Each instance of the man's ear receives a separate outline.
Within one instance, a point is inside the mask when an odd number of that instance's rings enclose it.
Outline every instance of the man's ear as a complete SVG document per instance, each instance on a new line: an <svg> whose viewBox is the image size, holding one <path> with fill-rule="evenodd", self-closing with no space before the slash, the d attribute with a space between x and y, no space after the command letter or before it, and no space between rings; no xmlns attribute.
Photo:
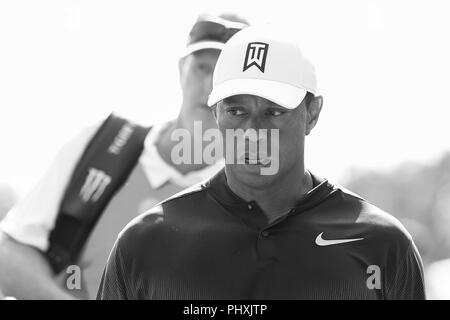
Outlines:
<svg viewBox="0 0 450 320"><path fill-rule="evenodd" d="M309 135L310 133L317 123L318 119L322 109L323 103L323 97L321 96L315 96L311 101L307 107L307 112L308 114L306 128L306 135Z"/></svg>

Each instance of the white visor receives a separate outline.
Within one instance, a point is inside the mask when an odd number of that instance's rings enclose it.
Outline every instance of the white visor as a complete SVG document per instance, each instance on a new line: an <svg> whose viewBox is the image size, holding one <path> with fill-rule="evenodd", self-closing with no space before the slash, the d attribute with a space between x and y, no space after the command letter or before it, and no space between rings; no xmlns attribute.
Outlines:
<svg viewBox="0 0 450 320"><path fill-rule="evenodd" d="M187 46L182 56L186 56L195 52L198 51L206 49L213 49L222 50L224 43L216 41L200 41L202 42L197 42Z"/></svg>

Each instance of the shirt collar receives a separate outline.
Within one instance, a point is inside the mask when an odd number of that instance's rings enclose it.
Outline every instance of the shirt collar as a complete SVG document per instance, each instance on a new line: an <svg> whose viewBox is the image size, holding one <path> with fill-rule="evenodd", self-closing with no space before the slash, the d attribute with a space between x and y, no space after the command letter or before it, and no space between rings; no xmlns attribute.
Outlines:
<svg viewBox="0 0 450 320"><path fill-rule="evenodd" d="M220 161L213 165L208 166L200 170L196 170L183 175L163 159L156 148L156 143L164 129L166 129L172 122L166 122L160 124L154 125L146 137L144 144L144 149L139 161L143 168L143 170L152 187L156 189L168 182L171 182L182 187L188 187L203 181L218 172L224 165L223 161Z"/></svg>
<svg viewBox="0 0 450 320"><path fill-rule="evenodd" d="M247 207L255 202L251 201L248 202L238 196L229 188L224 169L223 169L219 172L207 182L205 186L209 186L212 193L215 198L224 205L230 207ZM300 212L313 207L324 200L335 188L329 181L310 172L313 183L313 188L308 192L300 197L300 199L295 206L296 212Z"/></svg>

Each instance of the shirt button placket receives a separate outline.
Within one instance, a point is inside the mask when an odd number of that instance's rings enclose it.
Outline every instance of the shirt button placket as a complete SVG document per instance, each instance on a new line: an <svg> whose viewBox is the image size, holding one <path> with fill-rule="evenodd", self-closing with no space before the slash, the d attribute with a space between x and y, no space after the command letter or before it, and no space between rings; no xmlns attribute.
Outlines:
<svg viewBox="0 0 450 320"><path fill-rule="evenodd" d="M264 230L259 232L257 251L258 249L258 256L263 260L276 258L275 257L275 244L273 240L275 240L270 238L270 233L268 230Z"/></svg>

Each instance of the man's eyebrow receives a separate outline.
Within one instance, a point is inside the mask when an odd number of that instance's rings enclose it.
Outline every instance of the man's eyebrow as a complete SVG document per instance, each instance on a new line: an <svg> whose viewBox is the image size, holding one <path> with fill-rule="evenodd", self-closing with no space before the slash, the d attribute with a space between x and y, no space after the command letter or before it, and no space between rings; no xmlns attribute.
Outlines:
<svg viewBox="0 0 450 320"><path fill-rule="evenodd" d="M242 100L239 99L234 96L230 97L228 97L224 99L223 98L223 102L227 104L234 103L242 103Z"/></svg>
<svg viewBox="0 0 450 320"><path fill-rule="evenodd" d="M289 111L289 109L287 109L275 103L272 103L266 108L271 109L282 110Z"/></svg>

